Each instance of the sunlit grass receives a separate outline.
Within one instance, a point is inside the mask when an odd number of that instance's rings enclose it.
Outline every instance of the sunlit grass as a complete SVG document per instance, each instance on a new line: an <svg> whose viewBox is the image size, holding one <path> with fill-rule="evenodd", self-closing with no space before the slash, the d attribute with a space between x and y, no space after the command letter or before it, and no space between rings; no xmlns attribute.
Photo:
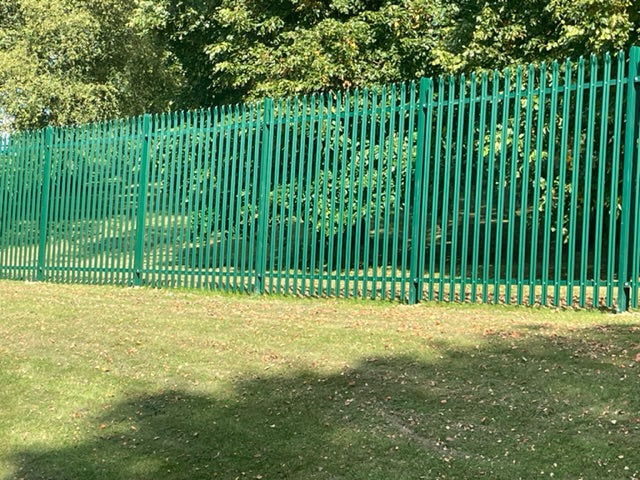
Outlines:
<svg viewBox="0 0 640 480"><path fill-rule="evenodd" d="M385 302L222 295L201 291L0 282L0 477L32 479L205 478L505 478L635 478L639 476L640 398L639 394L640 320L639 316L516 307L436 304L404 305Z"/></svg>

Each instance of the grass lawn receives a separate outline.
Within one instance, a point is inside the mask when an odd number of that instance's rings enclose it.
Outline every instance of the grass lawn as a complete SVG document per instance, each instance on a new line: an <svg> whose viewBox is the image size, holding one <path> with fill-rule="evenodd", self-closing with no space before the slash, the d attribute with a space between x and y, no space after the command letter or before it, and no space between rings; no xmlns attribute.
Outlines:
<svg viewBox="0 0 640 480"><path fill-rule="evenodd" d="M514 307L428 304L409 306L395 303L222 295L199 291L136 289L0 281L0 479L365 479L519 479L640 479L640 317L634 314L615 315L596 311L560 311Z"/></svg>

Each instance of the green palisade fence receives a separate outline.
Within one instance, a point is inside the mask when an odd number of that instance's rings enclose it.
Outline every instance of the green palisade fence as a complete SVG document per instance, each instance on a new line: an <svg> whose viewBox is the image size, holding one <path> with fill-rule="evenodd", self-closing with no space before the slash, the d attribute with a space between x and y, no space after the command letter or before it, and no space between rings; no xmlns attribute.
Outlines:
<svg viewBox="0 0 640 480"><path fill-rule="evenodd" d="M640 175L638 152L640 98L637 94L640 48L634 46L629 53L551 64L355 90L140 117L74 127L50 128L0 137L0 278L44 281L190 287L291 295L384 298L410 302L425 300L637 308L640 283Z"/></svg>

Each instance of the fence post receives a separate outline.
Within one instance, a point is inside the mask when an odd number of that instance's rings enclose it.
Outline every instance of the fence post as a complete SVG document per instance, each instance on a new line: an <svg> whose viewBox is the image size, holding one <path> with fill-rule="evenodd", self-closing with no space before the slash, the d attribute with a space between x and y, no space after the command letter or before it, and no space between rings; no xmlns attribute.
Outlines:
<svg viewBox="0 0 640 480"><path fill-rule="evenodd" d="M260 161L258 174L259 180L258 213L258 223L256 247L256 255L255 284L254 289L255 293L260 294L264 293L265 289L265 281L267 258L267 251L268 245L267 238L268 232L269 196L269 188L272 165L273 148L274 112L274 100L268 97L264 102Z"/></svg>
<svg viewBox="0 0 640 480"><path fill-rule="evenodd" d="M637 87L640 59L640 47L635 46L630 48L627 82L627 95L623 168L622 203L621 207L620 240L618 275L618 312L623 312L629 310L630 305L632 260L633 256L630 251L630 244L635 236L635 217L630 210L638 208L637 201L631 201L636 189L637 163L639 122L640 118L637 113L640 106L640 97L637 93Z"/></svg>
<svg viewBox="0 0 640 480"><path fill-rule="evenodd" d="M53 141L53 128L50 126L46 128L45 135L44 168L43 183L40 212L39 240L37 264L37 273L36 277L37 281L44 281L44 270L46 257L45 254L46 245L48 220L50 188L51 165Z"/></svg>
<svg viewBox="0 0 640 480"><path fill-rule="evenodd" d="M143 118L143 137L142 150L140 164L138 200L137 210L136 231L134 258L133 286L142 286L142 273L144 250L144 239L146 212L146 207L148 192L148 174L150 159L150 145L152 130L152 119L150 114L145 114Z"/></svg>
<svg viewBox="0 0 640 480"><path fill-rule="evenodd" d="M410 287L408 299L408 304L414 304L421 300L424 266L420 261L422 257L421 253L424 246L424 234L421 221L423 206L424 175L426 157L425 153L426 137L426 124L428 91L432 96L432 79L422 78L419 87L419 103L418 107L417 144L415 170L414 195L412 209L411 244L410 253Z"/></svg>

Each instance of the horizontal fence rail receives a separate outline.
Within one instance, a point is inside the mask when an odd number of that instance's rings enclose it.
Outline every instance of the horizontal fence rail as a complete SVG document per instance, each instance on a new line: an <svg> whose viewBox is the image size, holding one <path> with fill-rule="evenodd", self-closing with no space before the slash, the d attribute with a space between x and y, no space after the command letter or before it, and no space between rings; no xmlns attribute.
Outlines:
<svg viewBox="0 0 640 480"><path fill-rule="evenodd" d="M638 69L640 49L634 46L629 53L542 65L364 89L133 118L74 127L60 127L0 137L0 278L44 281L190 287L289 295L382 298L410 302L425 300L604 307L622 310L638 306L640 271L640 171L638 167Z"/></svg>

